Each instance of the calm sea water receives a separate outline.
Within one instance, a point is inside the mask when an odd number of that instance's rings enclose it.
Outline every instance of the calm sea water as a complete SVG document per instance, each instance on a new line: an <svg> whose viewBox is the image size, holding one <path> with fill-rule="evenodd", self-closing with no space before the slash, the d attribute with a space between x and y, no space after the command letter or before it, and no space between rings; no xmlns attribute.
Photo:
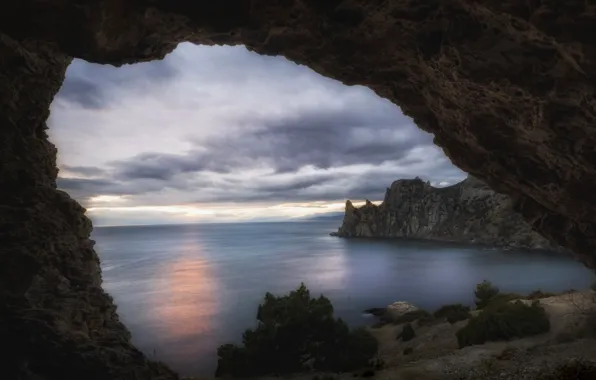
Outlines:
<svg viewBox="0 0 596 380"><path fill-rule="evenodd" d="M164 361L184 375L212 375L216 365L216 348L223 343L238 342L244 329L254 326L257 306L266 292L284 293L295 288L303 281L315 295L322 293L332 300L336 313L353 326L375 322L371 317L361 314L365 308L383 306L398 300L405 300L430 310L444 304L458 302L473 304L473 286L485 278L507 291L528 292L538 288L549 291L560 291L571 288L587 288L594 278L590 271L566 255L531 252L504 251L426 242L349 240L327 236L339 226L339 219L298 222L124 227L96 228L93 234L102 263L104 286L118 304L121 317L133 334L133 342L150 356Z"/></svg>

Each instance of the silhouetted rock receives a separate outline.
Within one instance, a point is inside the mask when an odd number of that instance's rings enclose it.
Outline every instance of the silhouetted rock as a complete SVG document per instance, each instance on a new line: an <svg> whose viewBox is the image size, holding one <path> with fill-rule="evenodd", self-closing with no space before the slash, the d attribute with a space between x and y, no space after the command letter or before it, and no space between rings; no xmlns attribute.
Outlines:
<svg viewBox="0 0 596 380"><path fill-rule="evenodd" d="M463 181L450 187L436 188L419 178L396 180L386 192L384 200L381 205L377 206L367 200L361 208L355 208L349 199L346 203L344 220L342 225L334 235L342 237L399 237L482 244L493 246L553 250L558 248L532 230L522 217L513 210L511 200L505 195L499 194L490 189L487 185L473 177L469 177Z"/></svg>

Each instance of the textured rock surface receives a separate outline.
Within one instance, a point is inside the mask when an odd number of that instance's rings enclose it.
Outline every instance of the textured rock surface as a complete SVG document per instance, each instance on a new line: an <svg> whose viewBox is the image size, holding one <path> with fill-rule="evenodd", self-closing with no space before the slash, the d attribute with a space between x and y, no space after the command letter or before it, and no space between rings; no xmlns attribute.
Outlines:
<svg viewBox="0 0 596 380"><path fill-rule="evenodd" d="M119 320L112 298L102 290L99 260L89 236L92 229L91 222L84 215L85 210L65 193L56 189L56 148L47 140L46 121L49 112L48 106L63 81L65 70L71 59L47 45L39 43L20 43L0 33L0 295L0 362L2 366L0 378L9 380L26 379L106 379L176 379L176 375L161 364L149 362L130 342L130 333Z"/></svg>
<svg viewBox="0 0 596 380"><path fill-rule="evenodd" d="M389 317L390 318L395 319L407 313L419 310L418 307L405 301L397 301L387 306L386 311Z"/></svg>
<svg viewBox="0 0 596 380"><path fill-rule="evenodd" d="M514 212L510 198L502 194L496 193L482 182L471 177L455 185L442 188L436 188L418 178L410 180L397 180L387 190L383 203L377 206L368 201L363 207L356 208L347 200L343 224L334 235L345 237L401 237L483 244L495 246L537 249L558 249L543 237L532 230L519 214Z"/></svg>
<svg viewBox="0 0 596 380"><path fill-rule="evenodd" d="M47 140L44 130L50 102L59 86L71 56L95 62L118 64L161 58L183 40L204 44L243 44L260 54L280 54L348 84L363 84L397 104L422 128L435 134L435 140L458 166L512 197L514 206L538 231L572 250L591 267L596 268L596 150L596 77L596 6L587 1L449 0L328 0L232 0L226 1L144 0L128 1L24 0L1 2L0 13L0 345L8 352L2 374L11 378L10 370L20 371L21 378L62 379L78 378L93 379L155 378L175 376L163 368L148 363L130 344L108 296L101 290L98 262L89 239L90 224L80 206L55 188L55 149Z"/></svg>

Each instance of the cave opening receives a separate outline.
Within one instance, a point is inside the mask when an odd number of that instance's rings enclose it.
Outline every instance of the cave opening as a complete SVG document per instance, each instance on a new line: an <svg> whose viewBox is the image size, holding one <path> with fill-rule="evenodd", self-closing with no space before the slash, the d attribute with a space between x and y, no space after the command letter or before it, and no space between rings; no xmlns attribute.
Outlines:
<svg viewBox="0 0 596 380"><path fill-rule="evenodd" d="M184 374L213 374L216 350L222 339L236 340L251 320L241 321L269 288L291 287L309 278L324 290L333 289L330 274L342 269L342 257L337 255L317 259L326 272L265 285L250 290L239 309L227 307L222 299L238 297L230 291L222 293L222 287L241 293L243 286L217 279L218 269L211 261L216 260L204 243L187 239L194 223L279 222L343 211L346 198L354 199L358 207L365 199L382 200L386 185L396 179L421 176L436 186L447 186L461 181L466 174L452 165L432 140L432 135L418 129L396 106L362 86L349 87L279 57L261 56L242 47L207 47L183 43L163 60L115 67L74 60L67 69L64 82L53 101L48 121L50 141L58 147L58 187L86 208L86 214L94 223L93 238L102 269L103 287L116 301L120 318L132 332L132 343L153 359L163 360ZM189 224L180 236L172 229ZM237 322L229 313L244 314Z"/></svg>
<svg viewBox="0 0 596 380"><path fill-rule="evenodd" d="M475 3L452 2L421 8L413 2L338 2L339 14L304 1L275 2L241 1L231 14L218 5L199 5L185 1L164 4L160 1L121 3L102 1L84 5L68 2L30 2L2 5L0 43L0 193L0 234L2 241L0 260L0 336L7 349L8 375L18 378L173 379L177 376L166 367L150 361L131 345L128 331L117 318L112 300L101 288L96 254L89 238L92 227L81 206L56 187L56 149L47 139L48 108L63 82L66 69L73 57L99 63L123 64L162 58L183 40L201 44L245 44L250 50L267 55L281 55L345 83L365 85L397 105L421 128L436 135L434 139L456 165L515 199L517 209L538 232L569 249L590 268L595 268L596 208L590 189L595 188L596 166L594 159L596 107L594 99L595 45L587 37L594 24L594 5L535 2L523 7L495 1ZM480 32L472 36L465 35L466 25ZM487 133L507 138L481 138ZM421 40L432 44L420 50Z"/></svg>

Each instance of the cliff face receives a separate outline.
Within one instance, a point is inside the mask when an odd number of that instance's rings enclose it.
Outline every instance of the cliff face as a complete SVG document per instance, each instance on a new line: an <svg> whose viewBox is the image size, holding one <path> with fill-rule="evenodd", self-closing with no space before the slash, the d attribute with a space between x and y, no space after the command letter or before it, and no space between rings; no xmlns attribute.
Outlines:
<svg viewBox="0 0 596 380"><path fill-rule="evenodd" d="M397 180L387 190L382 204L377 206L368 201L363 207L355 208L350 201L346 201L346 209L343 224L335 235L345 237L400 237L484 244L493 246L538 249L557 249L554 245L532 230L522 217L513 210L511 200L507 196L496 193L482 182L471 177L455 185L443 188L436 188L418 178L411 180Z"/></svg>

